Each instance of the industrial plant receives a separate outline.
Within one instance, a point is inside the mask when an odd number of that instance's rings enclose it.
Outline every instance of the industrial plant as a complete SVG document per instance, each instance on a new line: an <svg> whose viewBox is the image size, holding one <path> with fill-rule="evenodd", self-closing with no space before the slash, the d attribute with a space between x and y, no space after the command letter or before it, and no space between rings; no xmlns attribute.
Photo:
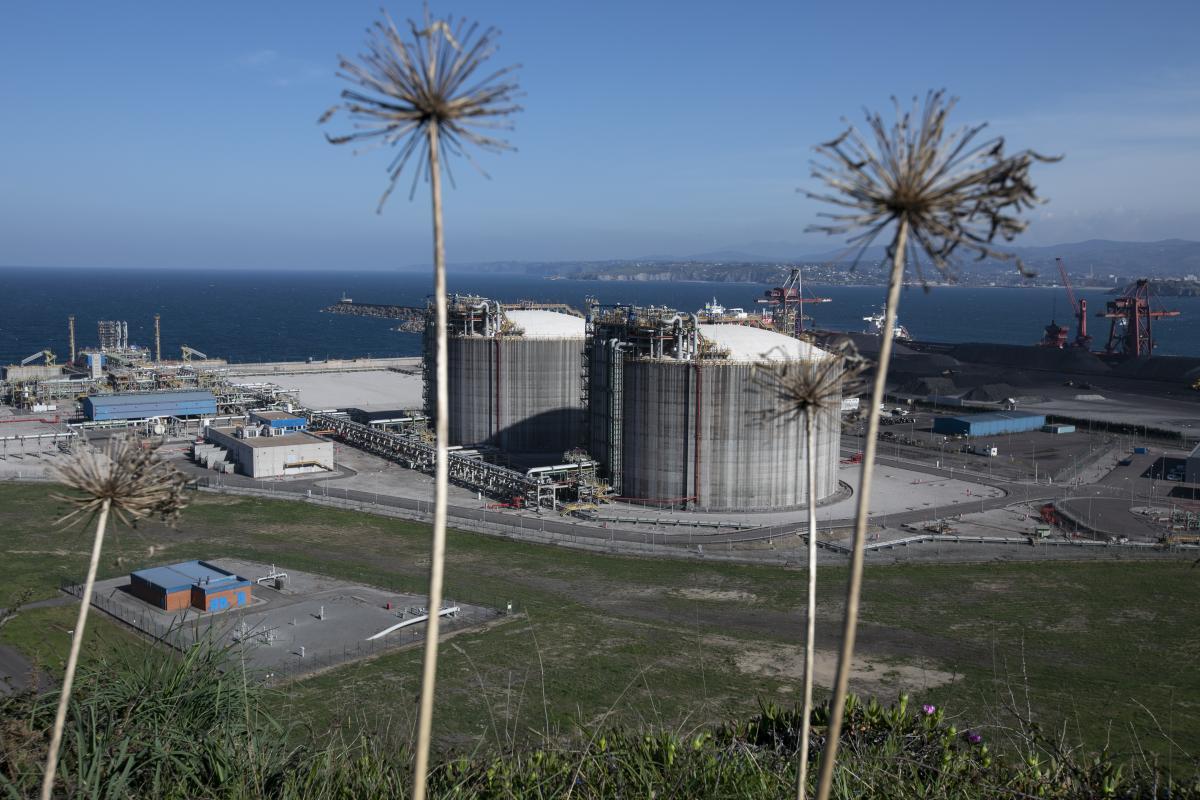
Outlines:
<svg viewBox="0 0 1200 800"><path fill-rule="evenodd" d="M448 302L449 479L478 510L537 517L551 511L570 518L562 532L618 524L755 527L751 513L795 526L811 500L831 520L848 513L863 448L860 396L830 397L813 414L812 464L804 415L783 413L769 377L783 371L820 370L848 340L870 359L886 334L874 316L868 333L839 333L817 329L804 307L831 300L804 294L798 268L762 294L753 312L712 302L699 311L584 300L583 311L558 303L508 302L473 294L452 295ZM343 296L336 313L400 318L406 330L423 333L423 356L411 359L233 365L185 345L176 360L162 358L160 317L155 315L153 345L131 343L126 321L100 321L95 346L76 347L75 318L67 319L71 354L64 364L47 348L5 369L0 393L0 458L71 449L89 439L126 431L151 439L180 442L196 480L219 487L284 482L324 493L333 484L371 485L375 494L404 491L420 511L438 453L432 432L437 393L436 308L358 304ZM897 327L880 439L893 465L878 480L891 481L894 507L915 518L979 497L1005 497L1007 481L1075 481L1113 437L1134 431L1173 444L1156 462L1139 452L1120 462L1138 464L1153 496L1153 481L1200 483L1200 450L1190 452L1200 434L1187 421L1195 397L1155 396L1166 380L1185 393L1200 375L1200 360L1154 357L1149 321L1171 314L1151 307L1141 285L1112 301L1104 313L1113 325L1105 353L1090 352L1086 304L1073 301L1078 327L1073 343L1057 327L1041 346L921 343ZM1192 514L1197 497L1173 494L1167 517ZM1048 515L1089 526L1066 499ZM1136 403L1110 404L1104 393L1134 392ZM359 374L387 378L370 391ZM403 469L384 474L379 458ZM807 491L810 470L816 480L813 498ZM949 523L934 520L939 536Z"/></svg>

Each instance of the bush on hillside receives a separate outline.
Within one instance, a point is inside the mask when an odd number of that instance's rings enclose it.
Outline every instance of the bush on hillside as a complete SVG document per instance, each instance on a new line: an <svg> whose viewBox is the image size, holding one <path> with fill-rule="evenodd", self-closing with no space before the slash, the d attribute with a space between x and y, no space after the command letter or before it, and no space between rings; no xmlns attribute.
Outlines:
<svg viewBox="0 0 1200 800"><path fill-rule="evenodd" d="M370 737L312 739L296 747L285 743L299 739L268 712L272 697L220 649L204 644L182 655L162 653L95 662L83 671L71 709L58 780L59 797L252 798L407 798L411 757L406 749ZM793 798L800 720L797 712L765 703L758 714L692 735L621 728L594 731L507 753L446 756L430 775L432 798ZM1082 761L1029 731L1030 744L1021 759L996 755L978 731L957 729L933 706L914 706L905 696L892 705L850 697L847 702L836 796L842 798L1057 798L1200 799L1200 773L1192 763L1185 776L1173 776L1149 764L1117 764L1104 753ZM0 791L13 798L36 796L57 695L9 697L0 702ZM820 756L828 708L815 711L811 755Z"/></svg>

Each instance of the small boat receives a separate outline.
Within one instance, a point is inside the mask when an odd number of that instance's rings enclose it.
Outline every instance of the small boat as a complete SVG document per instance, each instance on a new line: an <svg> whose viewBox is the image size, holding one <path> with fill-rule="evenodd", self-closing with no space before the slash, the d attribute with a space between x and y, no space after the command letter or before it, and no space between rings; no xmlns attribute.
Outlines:
<svg viewBox="0 0 1200 800"><path fill-rule="evenodd" d="M879 336L884 332L885 314L882 310L880 312L861 318L868 324L864 331L866 333ZM893 339L897 341L912 341L912 337L906 328L897 320L893 323L892 333Z"/></svg>

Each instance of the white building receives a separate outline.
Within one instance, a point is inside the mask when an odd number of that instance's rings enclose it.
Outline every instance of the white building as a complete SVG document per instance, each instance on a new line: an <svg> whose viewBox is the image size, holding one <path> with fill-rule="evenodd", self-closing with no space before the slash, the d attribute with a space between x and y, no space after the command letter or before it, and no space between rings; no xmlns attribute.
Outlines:
<svg viewBox="0 0 1200 800"><path fill-rule="evenodd" d="M248 423L227 427L207 427L206 438L209 443L226 451L225 459L233 464L237 472L253 478L280 477L307 473L328 472L334 470L334 450L332 442L307 432L304 419L284 412L253 412Z"/></svg>

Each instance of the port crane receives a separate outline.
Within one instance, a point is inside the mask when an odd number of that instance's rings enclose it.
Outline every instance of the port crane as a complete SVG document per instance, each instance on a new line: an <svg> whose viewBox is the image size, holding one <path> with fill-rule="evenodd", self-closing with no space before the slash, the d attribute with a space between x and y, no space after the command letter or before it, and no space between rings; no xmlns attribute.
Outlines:
<svg viewBox="0 0 1200 800"><path fill-rule="evenodd" d="M1087 331L1087 301L1083 298L1076 299L1064 262L1061 257L1056 257L1056 262L1068 299L1071 309L1076 321L1076 336L1070 346L1087 349L1091 346L1092 338ZM1052 320L1051 324L1046 326L1042 346L1060 348L1066 348L1069 331Z"/></svg>
<svg viewBox="0 0 1200 800"><path fill-rule="evenodd" d="M794 335L801 333L804 329L804 304L824 303L831 302L833 298L823 297L805 297L803 293L801 267L792 267L787 277L780 286L767 290L759 303L768 306L777 330Z"/></svg>
<svg viewBox="0 0 1200 800"><path fill-rule="evenodd" d="M194 349L186 345L181 345L181 354L182 360L188 364L193 356L197 357L203 360L207 360L208 358L207 354Z"/></svg>
<svg viewBox="0 0 1200 800"><path fill-rule="evenodd" d="M1180 310L1151 309L1150 287L1148 279L1138 279L1133 285L1129 286L1121 296L1107 302L1105 311L1096 315L1111 320L1110 333L1105 349L1107 354L1140 358L1151 356L1156 345L1153 338L1152 320L1180 316Z"/></svg>

